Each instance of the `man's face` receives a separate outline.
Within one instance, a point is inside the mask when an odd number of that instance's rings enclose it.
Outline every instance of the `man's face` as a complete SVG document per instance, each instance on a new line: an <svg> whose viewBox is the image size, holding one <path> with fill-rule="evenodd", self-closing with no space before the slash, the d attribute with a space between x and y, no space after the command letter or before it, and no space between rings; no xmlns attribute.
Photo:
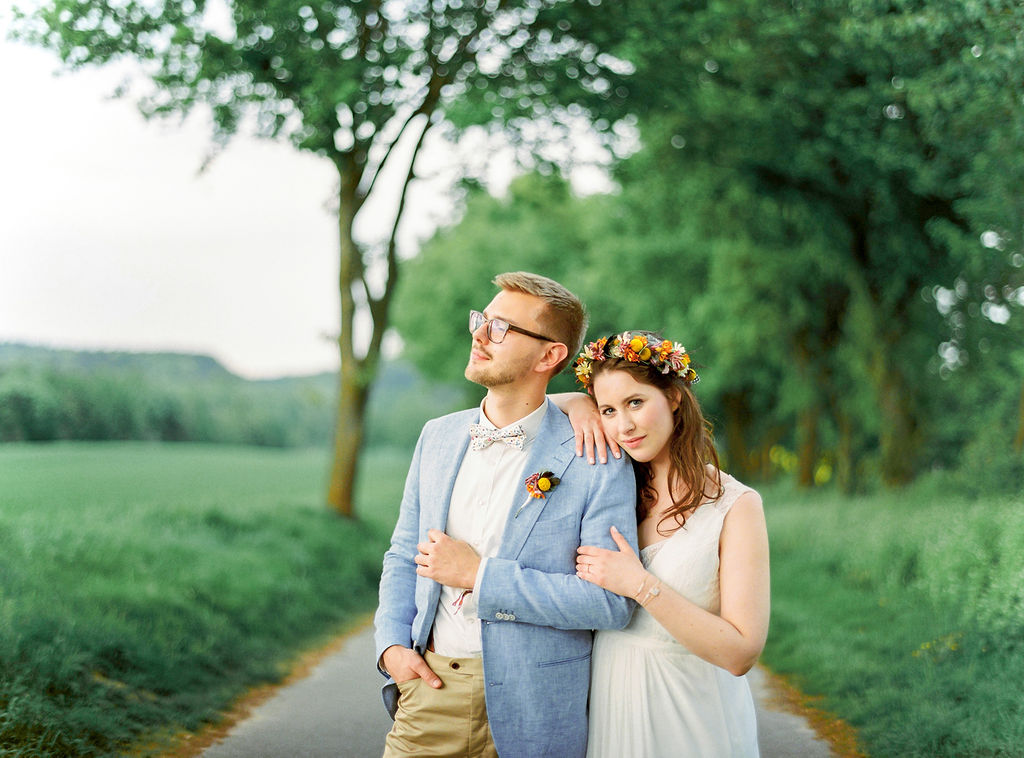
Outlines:
<svg viewBox="0 0 1024 758"><path fill-rule="evenodd" d="M551 343L509 330L500 344L491 342L487 337L487 328L485 323L473 333L471 352L465 374L467 379L490 389L515 383L529 374L538 360ZM512 324L534 332L544 333L537 317L543 312L545 304L540 298L520 292L501 290L483 311L486 319L500 318Z"/></svg>

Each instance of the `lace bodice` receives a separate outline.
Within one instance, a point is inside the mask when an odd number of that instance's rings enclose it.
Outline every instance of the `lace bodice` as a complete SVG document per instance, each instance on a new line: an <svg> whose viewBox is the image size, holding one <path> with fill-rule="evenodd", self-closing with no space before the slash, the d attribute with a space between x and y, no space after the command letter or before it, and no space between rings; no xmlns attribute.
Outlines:
<svg viewBox="0 0 1024 758"><path fill-rule="evenodd" d="M752 489L732 477L722 473L723 494L716 500L703 504L692 513L682 528L678 529L665 539L647 546L639 553L644 566L662 582L696 604L713 613L720 611L719 572L719 540L724 518L738 497ZM625 632L649 638L653 642L659 642L678 647L680 651L685 650L645 609L638 606Z"/></svg>

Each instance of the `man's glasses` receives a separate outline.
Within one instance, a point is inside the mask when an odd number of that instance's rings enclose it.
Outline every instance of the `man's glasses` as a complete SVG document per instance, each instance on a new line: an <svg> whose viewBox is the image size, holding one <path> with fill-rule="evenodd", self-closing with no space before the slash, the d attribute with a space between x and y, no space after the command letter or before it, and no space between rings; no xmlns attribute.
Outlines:
<svg viewBox="0 0 1024 758"><path fill-rule="evenodd" d="M501 319L486 319L483 313L475 310L470 310L469 327L471 333L475 333L480 327L486 324L486 334L489 341L496 344L501 343L509 331L514 331L539 340L554 342L558 341L511 324Z"/></svg>

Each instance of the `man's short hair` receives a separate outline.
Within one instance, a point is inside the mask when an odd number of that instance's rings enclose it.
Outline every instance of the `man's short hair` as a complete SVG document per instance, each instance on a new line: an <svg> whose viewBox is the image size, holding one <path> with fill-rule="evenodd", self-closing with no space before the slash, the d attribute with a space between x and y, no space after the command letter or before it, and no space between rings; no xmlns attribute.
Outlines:
<svg viewBox="0 0 1024 758"><path fill-rule="evenodd" d="M546 305L538 320L543 332L547 335L566 345L568 349L568 356L554 368L552 376L557 375L575 358L581 349L589 318L585 307L578 297L554 280L540 275L520 271L504 273L495 277L493 283L502 289L532 295L544 301Z"/></svg>

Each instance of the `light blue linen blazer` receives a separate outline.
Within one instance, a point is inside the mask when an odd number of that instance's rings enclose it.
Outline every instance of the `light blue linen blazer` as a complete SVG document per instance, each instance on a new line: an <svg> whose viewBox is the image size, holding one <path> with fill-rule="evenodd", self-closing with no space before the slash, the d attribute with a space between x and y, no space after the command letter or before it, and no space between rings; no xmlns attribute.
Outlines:
<svg viewBox="0 0 1024 758"><path fill-rule="evenodd" d="M550 470L562 481L542 499L530 498L524 484L506 523L500 552L487 560L476 599L481 622L487 713L496 749L502 758L583 757L586 751L589 674L593 629L622 628L629 620L635 603L580 579L575 575L576 548L582 544L616 548L608 530L614 525L632 545L636 545L635 480L627 457L594 466L575 454L575 437L566 416L551 401L525 464L524 475ZM445 529L453 486L469 441L468 427L479 419L479 409L470 409L429 421L423 428L408 473L398 521L384 559L375 624L377 661L386 648L395 644L425 651L440 596L440 584L415 574L416 543L426 540L429 528ZM399 699L396 684L388 677L382 697L393 717Z"/></svg>

